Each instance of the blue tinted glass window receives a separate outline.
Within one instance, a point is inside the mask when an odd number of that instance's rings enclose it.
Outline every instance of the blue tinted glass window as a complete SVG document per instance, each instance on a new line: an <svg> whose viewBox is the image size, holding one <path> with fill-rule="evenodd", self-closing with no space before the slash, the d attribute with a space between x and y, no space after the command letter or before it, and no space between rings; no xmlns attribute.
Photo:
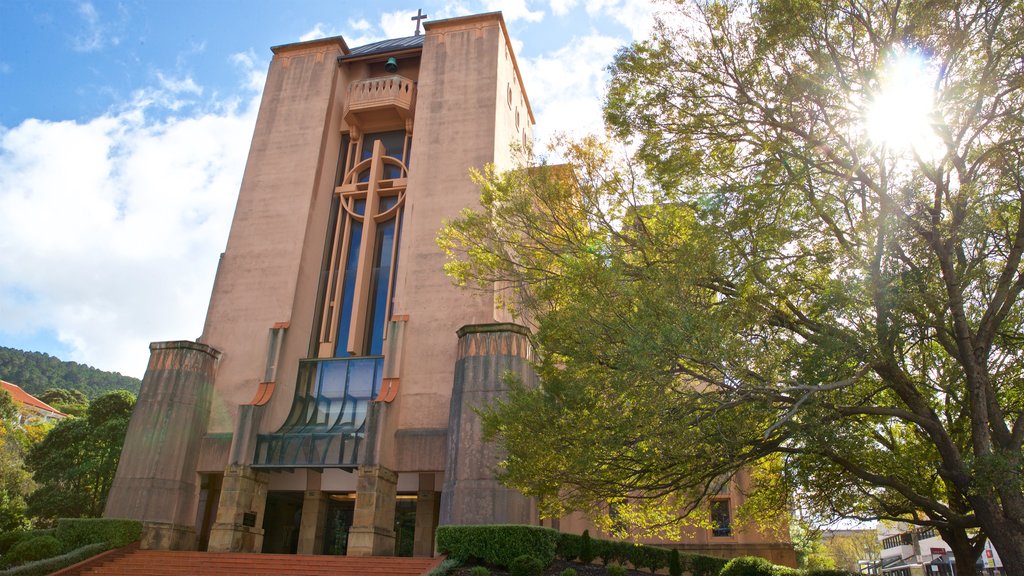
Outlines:
<svg viewBox="0 0 1024 576"><path fill-rule="evenodd" d="M384 328L386 319L388 291L393 251L396 219L393 218L377 226L377 250L374 260L371 290L372 299L371 306L371 322L368 346L370 356L382 354Z"/></svg>
<svg viewBox="0 0 1024 576"><path fill-rule="evenodd" d="M358 268L358 256L361 243L362 229L363 224L349 218L349 249L347 253L343 278L341 315L339 319L335 353L335 357L345 357L349 356L347 349L348 337L350 330L355 282ZM365 200L356 200L353 207L356 214L363 214L365 210Z"/></svg>

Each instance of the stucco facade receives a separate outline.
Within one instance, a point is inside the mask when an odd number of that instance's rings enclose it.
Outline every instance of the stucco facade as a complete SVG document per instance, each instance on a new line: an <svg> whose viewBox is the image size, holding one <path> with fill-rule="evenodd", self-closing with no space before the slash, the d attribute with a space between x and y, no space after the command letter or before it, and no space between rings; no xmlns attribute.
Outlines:
<svg viewBox="0 0 1024 576"><path fill-rule="evenodd" d="M505 394L502 375L509 369L531 382L533 353L526 329L513 323L491 294L459 290L445 275L435 237L443 221L478 203L479 189L470 179L470 168L513 166L513 147L530 141L534 118L500 12L427 22L424 34L350 48L341 36L275 47L226 249L222 255L202 336L195 342L155 343L105 515L145 520L144 547L365 555L433 554L433 531L439 523L540 523L532 501L495 483L490 471L499 454L482 440L474 407Z"/></svg>

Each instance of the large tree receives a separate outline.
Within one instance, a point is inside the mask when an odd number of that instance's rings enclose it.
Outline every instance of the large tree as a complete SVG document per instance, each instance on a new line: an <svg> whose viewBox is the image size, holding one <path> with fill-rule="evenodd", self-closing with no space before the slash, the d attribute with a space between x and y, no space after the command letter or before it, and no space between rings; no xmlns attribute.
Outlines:
<svg viewBox="0 0 1024 576"><path fill-rule="evenodd" d="M39 487L28 498L28 513L41 524L48 525L63 517L97 517L101 515L115 474L135 399L131 392L121 390L107 393L91 402L84 418L71 417L58 422L44 439L30 449L26 461Z"/></svg>
<svg viewBox="0 0 1024 576"><path fill-rule="evenodd" d="M509 452L500 475L507 483L537 497L551 514L571 508L599 511L602 502L627 497L647 524L673 521L672 509L697 510L731 472L751 466L756 480L752 506L791 491L821 515L900 519L936 527L956 552L958 574L970 574L985 537L991 538L1011 574L1024 574L1024 501L1021 446L1024 439L1024 346L1021 257L1024 247L1024 4L1018 1L953 2L771 0L751 3L686 3L647 40L620 52L613 67L605 118L636 159L616 164L608 150L591 142L562 147L572 169L535 169L481 176L483 212L468 212L444 230L440 244L451 252L449 272L462 282L509 286L509 300L536 323L542 388L519 391L485 415L485 424Z"/></svg>

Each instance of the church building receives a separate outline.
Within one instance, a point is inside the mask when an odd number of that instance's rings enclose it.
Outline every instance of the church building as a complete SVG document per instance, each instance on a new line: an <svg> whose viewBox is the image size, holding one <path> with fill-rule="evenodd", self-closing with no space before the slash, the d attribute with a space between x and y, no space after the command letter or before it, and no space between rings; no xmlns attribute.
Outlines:
<svg viewBox="0 0 1024 576"><path fill-rule="evenodd" d="M491 471L500 454L482 439L476 408L506 393L502 375L510 371L536 384L528 329L514 322L493 294L457 289L443 271L444 257L434 241L443 221L477 205L480 191L468 173L491 162L499 169L513 168L513 146L530 143L534 117L501 13L425 21L415 35L350 48L341 36L275 46L226 248L221 257L202 335L195 341L155 342L104 515L144 521L143 548L347 555L433 555L435 528L440 524L541 524L533 501L495 482ZM793 547L756 534L727 531L696 530L677 546L724 556L756 554L787 564ZM740 495L725 490L715 509L726 527ZM579 533L587 522L575 516L542 524Z"/></svg>

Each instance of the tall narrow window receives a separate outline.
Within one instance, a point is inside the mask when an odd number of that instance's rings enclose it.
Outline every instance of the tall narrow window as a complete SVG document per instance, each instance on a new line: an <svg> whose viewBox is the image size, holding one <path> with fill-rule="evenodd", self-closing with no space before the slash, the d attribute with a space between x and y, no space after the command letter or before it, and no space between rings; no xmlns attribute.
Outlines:
<svg viewBox="0 0 1024 576"><path fill-rule="evenodd" d="M732 535L731 524L730 502L726 499L720 499L711 501L711 520L713 524L712 534L716 537L726 537Z"/></svg>
<svg viewBox="0 0 1024 576"><path fill-rule="evenodd" d="M354 162L336 189L339 206L330 275L325 284L328 294L321 309L322 325L318 357L374 356L382 354L386 327L392 304L404 202L409 137L404 130L366 134L349 144Z"/></svg>

